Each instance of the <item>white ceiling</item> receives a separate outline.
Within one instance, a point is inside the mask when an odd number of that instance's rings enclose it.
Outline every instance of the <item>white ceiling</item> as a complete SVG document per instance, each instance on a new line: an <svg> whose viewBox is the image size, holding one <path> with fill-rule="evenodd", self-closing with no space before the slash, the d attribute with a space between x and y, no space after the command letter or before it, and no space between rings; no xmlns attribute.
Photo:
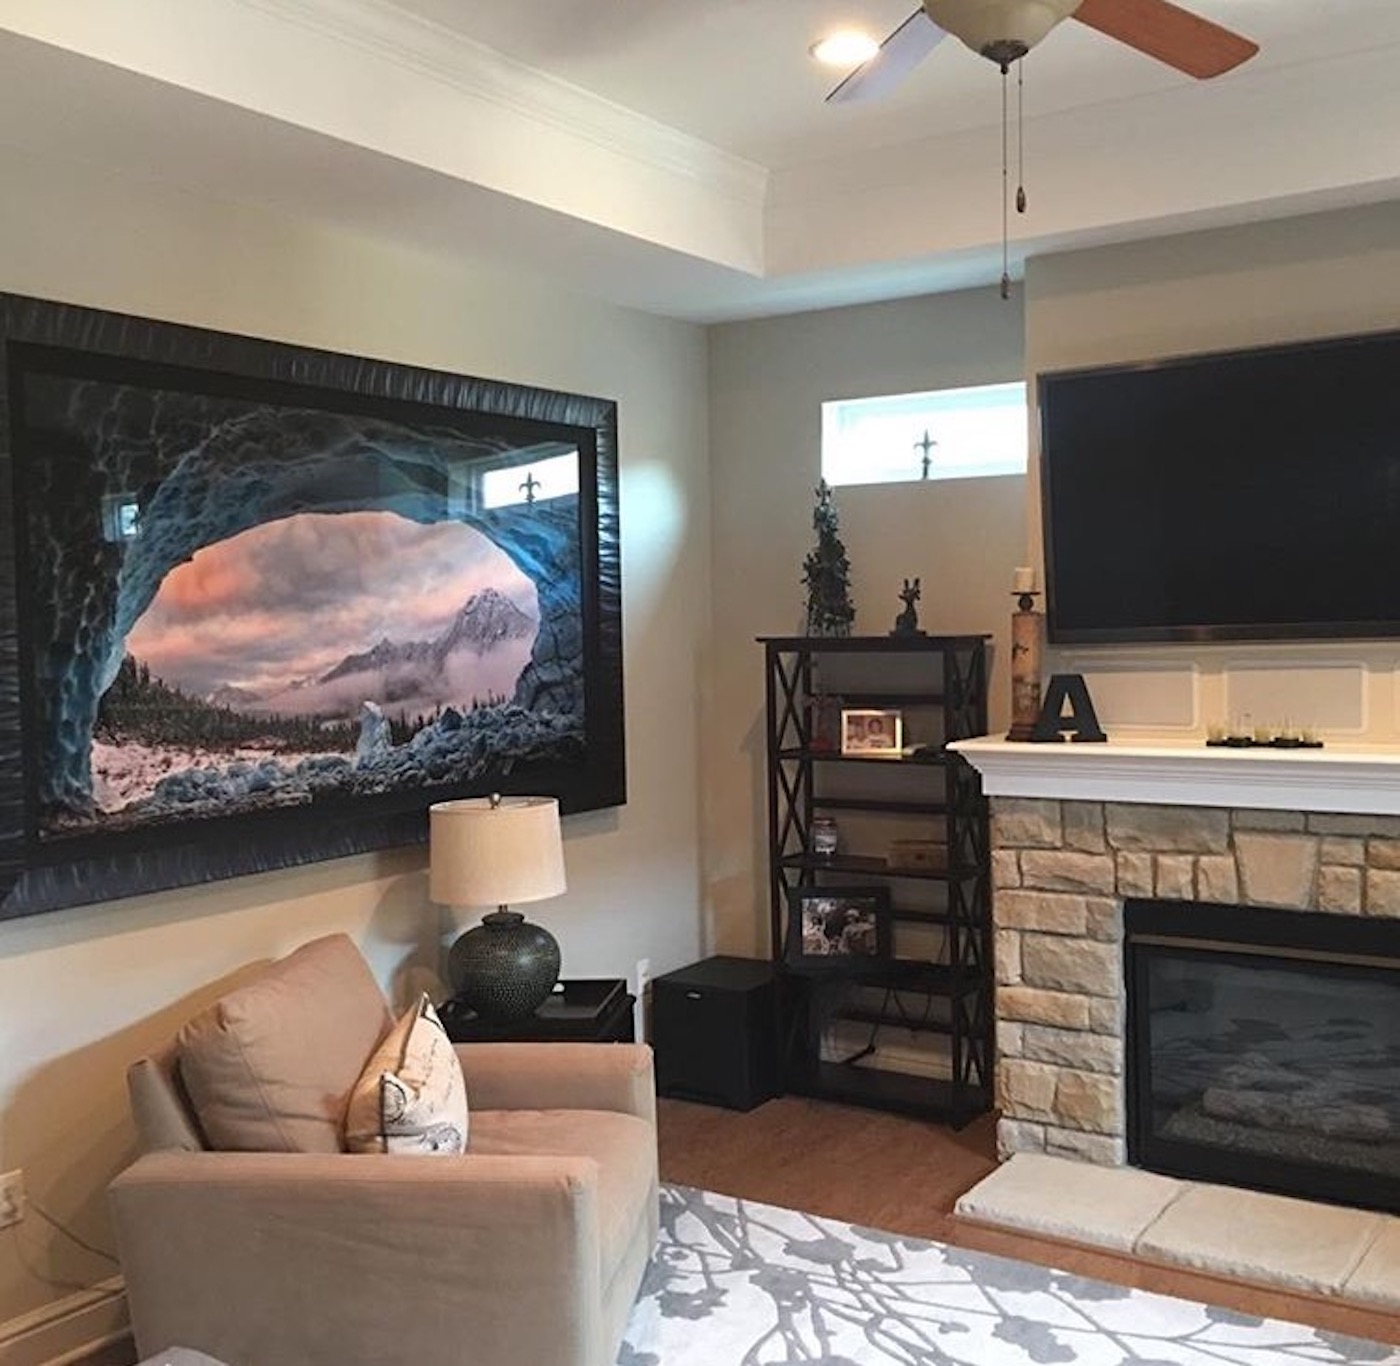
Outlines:
<svg viewBox="0 0 1400 1366"><path fill-rule="evenodd" d="M874 105L824 105L835 76L810 61L807 45L840 22L886 32L906 16L913 0L101 0L0 0L0 140L27 154L78 162L251 201L471 262L497 262L652 311L709 321L992 282L1001 271L1000 80L996 69L953 41L940 45L893 97ZM1262 52L1241 69L1208 83L1188 79L1070 20L1054 31L1025 62L1027 216L1012 221L1012 267L1034 253L1397 197L1400 191L1400 4L1395 0L1190 0L1197 12L1255 38Z"/></svg>
<svg viewBox="0 0 1400 1366"><path fill-rule="evenodd" d="M916 8L919 0L513 0L395 0L399 8L734 153L770 167L783 167L1000 122L1000 89L996 69L953 42L938 49L895 96L874 106L824 106L823 98L840 77L807 56L808 46L833 28L854 25L882 38ZM1262 46L1254 68L1275 69L1400 44L1400 3L1384 0L1182 0L1194 12L1250 36ZM1191 83L1188 78L1072 21L1055 31L1024 66L1032 116L1097 105Z"/></svg>

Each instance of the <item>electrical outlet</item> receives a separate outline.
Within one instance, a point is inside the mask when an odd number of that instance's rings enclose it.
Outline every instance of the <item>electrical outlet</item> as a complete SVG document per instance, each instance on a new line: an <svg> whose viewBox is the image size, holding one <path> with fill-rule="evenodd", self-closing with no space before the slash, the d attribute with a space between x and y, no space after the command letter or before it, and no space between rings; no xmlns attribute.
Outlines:
<svg viewBox="0 0 1400 1366"><path fill-rule="evenodd" d="M5 1228L21 1222L24 1217L25 1194L22 1168L0 1175L0 1228Z"/></svg>
<svg viewBox="0 0 1400 1366"><path fill-rule="evenodd" d="M643 999L651 979L650 964L649 958L643 958L636 961L636 995L639 1000Z"/></svg>

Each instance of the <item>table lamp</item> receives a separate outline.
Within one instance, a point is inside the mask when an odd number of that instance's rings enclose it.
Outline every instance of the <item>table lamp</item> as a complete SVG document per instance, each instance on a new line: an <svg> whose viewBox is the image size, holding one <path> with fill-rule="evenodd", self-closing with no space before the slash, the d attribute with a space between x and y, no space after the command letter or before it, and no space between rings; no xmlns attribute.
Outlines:
<svg viewBox="0 0 1400 1366"><path fill-rule="evenodd" d="M503 1023L528 1018L550 994L559 975L560 953L557 941L546 929L526 922L522 914L509 909L509 904L540 900L564 893L566 884L557 799L550 797L493 795L488 798L467 798L430 805L430 898L448 906L494 905L498 908L456 939L449 951L448 972L456 999L486 1021Z"/></svg>

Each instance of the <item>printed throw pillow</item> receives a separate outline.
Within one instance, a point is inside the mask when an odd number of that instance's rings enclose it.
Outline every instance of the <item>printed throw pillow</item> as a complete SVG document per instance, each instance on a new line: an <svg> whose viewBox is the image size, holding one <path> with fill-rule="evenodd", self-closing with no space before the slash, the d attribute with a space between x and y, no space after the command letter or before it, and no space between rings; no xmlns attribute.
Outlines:
<svg viewBox="0 0 1400 1366"><path fill-rule="evenodd" d="M458 1154L465 1151L468 1133L468 1106L463 1073L448 1036L426 993L418 1003L405 1012L368 1062L351 1095L346 1118L346 1150L361 1153L425 1153Z"/></svg>

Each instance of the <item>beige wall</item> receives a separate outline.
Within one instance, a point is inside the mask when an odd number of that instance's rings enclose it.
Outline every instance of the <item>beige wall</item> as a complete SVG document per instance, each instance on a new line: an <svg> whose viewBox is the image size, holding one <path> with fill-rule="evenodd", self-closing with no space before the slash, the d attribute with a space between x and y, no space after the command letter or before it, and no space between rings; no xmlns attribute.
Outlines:
<svg viewBox="0 0 1400 1366"><path fill-rule="evenodd" d="M627 807L565 820L569 893L530 911L561 940L566 975L631 975L640 956L658 973L696 958L699 946L698 663L708 608L705 340L701 329L552 293L528 280L464 270L251 209L114 179L82 166L41 167L3 153L5 212L0 218L0 289L398 361L616 398L620 408L621 504L629 797ZM364 946L381 980L399 994L433 966L438 914L427 901L423 851L415 847L0 924L0 1171L23 1166L31 1193L86 1239L111 1247L102 1189L133 1149L121 1077L126 1062L173 1027L212 980L327 931L346 930ZM33 1214L16 1231L0 1233L0 1322L62 1295L50 1281L91 1282L111 1268L53 1233Z"/></svg>
<svg viewBox="0 0 1400 1366"><path fill-rule="evenodd" d="M1400 202L1031 260L1026 271L1026 373L1395 328L1400 317ZM1095 647L1051 652L1048 666L1086 673L1101 718L1111 734L1203 737L1205 725L1249 711L1257 723L1313 721L1330 743L1400 743L1400 652L1392 642L1221 646ZM1032 493L1029 533L1039 562L1038 494Z"/></svg>
<svg viewBox="0 0 1400 1366"><path fill-rule="evenodd" d="M711 941L721 952L767 953L767 922L762 653L755 636L800 632L805 602L800 565L812 542L812 491L820 475L820 410L823 400L1017 379L1023 374L1021 299L1003 303L991 289L717 326L710 333L713 653L708 679L703 770L706 894ZM1006 477L839 489L836 499L852 573L857 633L884 635L900 609L898 593L904 577L921 576L920 624L931 632L990 632L994 637L992 723L1005 724L1010 702L1005 655L1012 569L1025 557L1025 478Z"/></svg>

